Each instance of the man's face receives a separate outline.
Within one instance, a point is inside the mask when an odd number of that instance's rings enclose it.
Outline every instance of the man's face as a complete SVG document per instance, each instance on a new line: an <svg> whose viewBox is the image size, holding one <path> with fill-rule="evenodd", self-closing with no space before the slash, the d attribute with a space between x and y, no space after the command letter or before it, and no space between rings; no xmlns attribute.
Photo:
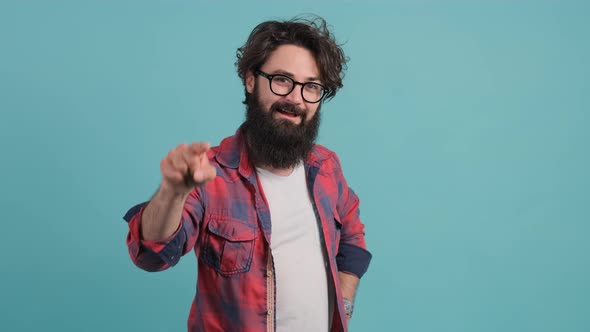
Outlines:
<svg viewBox="0 0 590 332"><path fill-rule="evenodd" d="M246 80L246 88L253 98L257 98L262 109L266 112L271 112L274 119L284 119L296 125L300 125L303 121L310 121L315 115L321 103L310 103L304 100L301 93L301 85L295 85L294 89L287 96L279 96L272 92L270 88L270 81L266 78L254 73L248 73ZM315 60L313 56L307 49L293 45L282 45L277 48L269 57L266 62L259 70L270 75L279 74L287 76L298 82L312 82L321 83L319 80L319 71ZM281 112L282 108L288 108L290 112Z"/></svg>
<svg viewBox="0 0 590 332"><path fill-rule="evenodd" d="M246 79L246 87L250 95L247 105L247 113L245 125L246 134L249 144L249 156L255 164L285 169L296 165L300 160L305 159L311 150L319 129L320 117L319 111L321 103L310 103L303 99L301 85L296 85L290 93L284 96L277 95L271 91L269 78L251 73ZM260 70L269 75L284 75L302 83L311 82L321 83L317 80L319 73L313 57L310 52L303 48L291 45L283 45L275 50Z"/></svg>

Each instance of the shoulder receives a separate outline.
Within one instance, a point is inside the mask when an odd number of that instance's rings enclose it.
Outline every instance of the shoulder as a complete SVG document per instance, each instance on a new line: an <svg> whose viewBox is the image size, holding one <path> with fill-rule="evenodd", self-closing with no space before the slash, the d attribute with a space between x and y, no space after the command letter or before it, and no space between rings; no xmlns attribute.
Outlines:
<svg viewBox="0 0 590 332"><path fill-rule="evenodd" d="M337 153L324 146L320 144L314 144L313 149L314 160L321 164L322 168L341 169L341 164Z"/></svg>
<svg viewBox="0 0 590 332"><path fill-rule="evenodd" d="M313 147L313 153L321 160L327 159L333 154L335 154L335 152L320 144L314 144Z"/></svg>
<svg viewBox="0 0 590 332"><path fill-rule="evenodd" d="M210 161L214 162L226 167L233 168L238 168L240 161L240 157L242 153L246 153L245 150L245 146L241 136L239 132L234 135L227 137L222 140L218 146L214 146L209 150L207 155Z"/></svg>

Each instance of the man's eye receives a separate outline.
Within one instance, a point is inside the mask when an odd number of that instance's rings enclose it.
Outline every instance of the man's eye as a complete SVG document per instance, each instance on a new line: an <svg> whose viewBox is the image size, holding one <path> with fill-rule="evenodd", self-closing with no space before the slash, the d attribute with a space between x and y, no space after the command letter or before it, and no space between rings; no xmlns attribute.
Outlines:
<svg viewBox="0 0 590 332"><path fill-rule="evenodd" d="M277 76L273 79L279 83L283 83L281 84L290 83L290 79L286 77L278 76Z"/></svg>
<svg viewBox="0 0 590 332"><path fill-rule="evenodd" d="M317 91L321 90L321 86L319 84L311 83L307 83L305 87L307 90L312 91Z"/></svg>

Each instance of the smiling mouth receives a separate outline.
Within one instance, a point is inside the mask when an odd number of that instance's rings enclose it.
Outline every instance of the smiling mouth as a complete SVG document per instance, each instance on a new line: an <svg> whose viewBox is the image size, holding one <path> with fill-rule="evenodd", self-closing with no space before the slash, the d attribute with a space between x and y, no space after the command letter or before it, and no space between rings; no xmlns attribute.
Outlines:
<svg viewBox="0 0 590 332"><path fill-rule="evenodd" d="M289 118L295 119L300 117L302 115L298 113L291 110L279 108L279 109L275 110L282 115L284 115Z"/></svg>
<svg viewBox="0 0 590 332"><path fill-rule="evenodd" d="M299 115L293 112L288 111L279 109L278 112L279 113L286 115L290 117L295 118L299 117Z"/></svg>

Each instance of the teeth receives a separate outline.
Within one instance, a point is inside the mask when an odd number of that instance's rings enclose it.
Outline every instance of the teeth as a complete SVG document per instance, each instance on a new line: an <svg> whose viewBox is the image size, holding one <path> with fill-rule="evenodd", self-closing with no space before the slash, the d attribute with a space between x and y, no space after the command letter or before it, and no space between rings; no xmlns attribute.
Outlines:
<svg viewBox="0 0 590 332"><path fill-rule="evenodd" d="M295 111L296 110L289 109L277 108L277 111L281 113L287 114L291 116L298 117L300 116L299 112Z"/></svg>
<svg viewBox="0 0 590 332"><path fill-rule="evenodd" d="M278 110L283 113L295 116L298 116L298 114L288 111L282 109Z"/></svg>

